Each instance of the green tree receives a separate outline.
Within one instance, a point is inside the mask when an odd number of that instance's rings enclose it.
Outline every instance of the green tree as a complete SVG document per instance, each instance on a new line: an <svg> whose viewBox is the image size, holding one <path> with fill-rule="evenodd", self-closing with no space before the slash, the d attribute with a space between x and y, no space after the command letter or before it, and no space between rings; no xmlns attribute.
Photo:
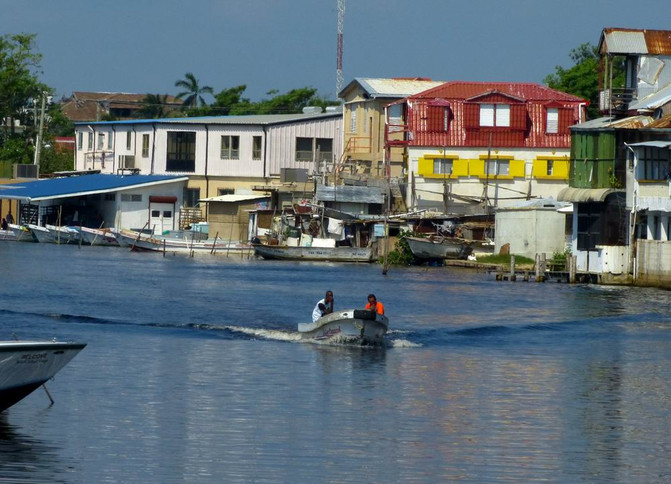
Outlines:
<svg viewBox="0 0 671 484"><path fill-rule="evenodd" d="M187 72L184 79L175 82L175 86L185 90L182 92L178 93L176 97L183 100L186 106L194 108L200 105L207 105L202 95L207 93L213 95L213 89L209 86L203 86L201 87L199 82L191 72Z"/></svg>
<svg viewBox="0 0 671 484"><path fill-rule="evenodd" d="M138 111L137 116L138 117L149 119L167 118L171 110L168 106L168 99L167 95L153 94L147 94L142 101L142 108Z"/></svg>
<svg viewBox="0 0 671 484"><path fill-rule="evenodd" d="M35 71L39 69L39 63L41 59L41 54L34 52L35 34L0 35L0 119L7 119L9 123L3 123L3 133L5 138L15 133L13 120L21 117L21 113L31 99L37 99L43 91L50 91L46 86L39 82Z"/></svg>
<svg viewBox="0 0 671 484"><path fill-rule="evenodd" d="M544 80L548 87L584 98L589 100L588 117L593 118L599 117L599 55L596 47L587 42L572 50L569 55L574 65L567 69L560 66L555 66L555 72L547 76ZM613 85L623 87L625 78L624 69L624 60L616 57L615 61Z"/></svg>

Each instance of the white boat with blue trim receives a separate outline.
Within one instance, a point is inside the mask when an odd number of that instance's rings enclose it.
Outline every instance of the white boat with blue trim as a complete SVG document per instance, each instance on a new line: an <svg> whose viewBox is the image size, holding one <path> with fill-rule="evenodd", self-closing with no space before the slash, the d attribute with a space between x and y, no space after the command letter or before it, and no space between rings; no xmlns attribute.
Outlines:
<svg viewBox="0 0 671 484"><path fill-rule="evenodd" d="M383 344L385 335L388 329L388 318L384 315L369 310L357 309L346 309L348 310L336 311L319 318L316 322L298 324L298 330L303 340L312 340L330 343L355 343L375 345Z"/></svg>

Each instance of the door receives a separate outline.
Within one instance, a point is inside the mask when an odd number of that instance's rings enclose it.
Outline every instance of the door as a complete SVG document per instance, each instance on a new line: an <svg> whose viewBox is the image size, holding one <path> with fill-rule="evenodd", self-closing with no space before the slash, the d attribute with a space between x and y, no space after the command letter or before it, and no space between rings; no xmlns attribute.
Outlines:
<svg viewBox="0 0 671 484"><path fill-rule="evenodd" d="M174 229L174 203L150 203L150 227L154 234L160 234Z"/></svg>

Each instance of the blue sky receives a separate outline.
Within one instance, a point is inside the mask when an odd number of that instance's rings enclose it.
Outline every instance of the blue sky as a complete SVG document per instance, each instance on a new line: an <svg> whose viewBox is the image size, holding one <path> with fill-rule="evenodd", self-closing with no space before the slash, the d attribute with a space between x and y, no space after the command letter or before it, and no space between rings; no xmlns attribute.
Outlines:
<svg viewBox="0 0 671 484"><path fill-rule="evenodd" d="M118 0L107 2L92 0L0 0L0 33L36 33L39 52L43 54L41 81L56 89L58 97L77 91L103 91L176 94L175 81L192 71L202 84L212 86L216 91L246 83L246 97L260 101L272 88L284 92L296 87L315 87L323 97L335 99L337 0ZM559 65L570 66L569 51L585 42L596 44L603 27L671 29L671 0L663 0L355 0L346 1L343 68L345 84L355 77L427 77L437 80L540 82Z"/></svg>

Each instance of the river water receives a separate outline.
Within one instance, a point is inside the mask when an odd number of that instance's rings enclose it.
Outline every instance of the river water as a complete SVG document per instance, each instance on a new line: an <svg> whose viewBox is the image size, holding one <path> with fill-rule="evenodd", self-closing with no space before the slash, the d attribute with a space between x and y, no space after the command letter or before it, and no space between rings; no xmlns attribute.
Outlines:
<svg viewBox="0 0 671 484"><path fill-rule="evenodd" d="M552 283L496 282L492 274L453 268L420 267L394 268L384 276L379 265L296 263L218 257L163 256L108 248L2 243L0 251L3 338L54 338L87 342L88 346L48 384L55 406L40 389L0 416L0 482L124 483L359 483L514 482L619 483L671 481L671 379L671 315L668 291ZM296 342L296 324L310 320L311 311L326 289L334 290L336 308L362 307L371 291L384 303L391 325L385 349L331 346Z"/></svg>

